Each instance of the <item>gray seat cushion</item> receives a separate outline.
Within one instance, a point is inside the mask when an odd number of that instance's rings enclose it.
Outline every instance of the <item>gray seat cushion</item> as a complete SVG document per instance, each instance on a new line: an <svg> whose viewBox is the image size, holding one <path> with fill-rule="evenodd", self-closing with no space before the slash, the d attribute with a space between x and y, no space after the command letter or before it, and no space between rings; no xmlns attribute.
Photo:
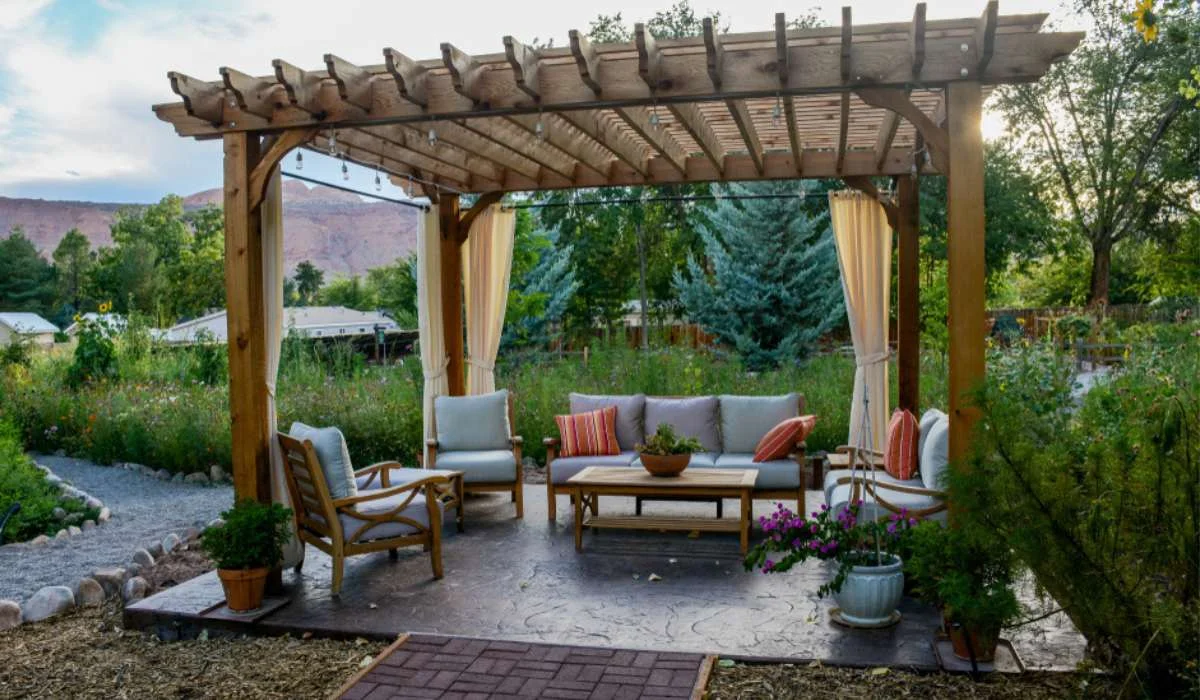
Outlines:
<svg viewBox="0 0 1200 700"><path fill-rule="evenodd" d="M577 414L614 406L618 409L615 422L617 441L622 451L629 451L635 449L636 444L642 442L644 433L643 426L644 410L646 398L644 394L626 395L590 395L571 392L569 396L570 414Z"/></svg>
<svg viewBox="0 0 1200 700"><path fill-rule="evenodd" d="M645 405L645 435L653 435L661 423L671 424L679 437L693 437L699 440L708 453L718 453L722 451L720 436L719 415L719 400L714 396L687 398L671 398L647 397Z"/></svg>
<svg viewBox="0 0 1200 700"><path fill-rule="evenodd" d="M715 466L719 454L712 452L693 453L688 468L711 468ZM630 466L642 467L643 465L639 457Z"/></svg>
<svg viewBox="0 0 1200 700"><path fill-rule="evenodd" d="M439 469L428 469L405 467L394 467L387 470L390 487L398 486L414 482L427 477L448 473L449 470ZM371 476L355 477L357 489L362 490L377 490L382 488L380 478L376 475L369 485L367 483Z"/></svg>
<svg viewBox="0 0 1200 700"><path fill-rule="evenodd" d="M757 463L753 461L753 452L746 453L723 453L715 461L715 469L757 469L758 473L755 483L755 489L799 489L801 484L800 466L795 460L787 459L766 461Z"/></svg>
<svg viewBox="0 0 1200 700"><path fill-rule="evenodd" d="M295 421L289 429L288 434L298 440L309 440L313 445L331 498L336 499L351 497L357 494L357 488L350 457L344 436L337 427L317 428Z"/></svg>
<svg viewBox="0 0 1200 700"><path fill-rule="evenodd" d="M462 471L464 475L464 484L469 485L473 483L513 483L516 479L516 464L514 451L509 450L485 450L475 451L438 452L435 465L438 469Z"/></svg>
<svg viewBox="0 0 1200 700"><path fill-rule="evenodd" d="M637 458L637 454L632 451L624 451L617 455L593 456L584 456L556 459L549 465L551 482L556 485L564 484L573 476L589 466L614 467L629 467Z"/></svg>
<svg viewBox="0 0 1200 700"><path fill-rule="evenodd" d="M947 417L945 413L936 408L932 408L923 413L920 419L918 427L919 431L918 450L918 461L921 458L927 438L935 424L939 419Z"/></svg>
<svg viewBox="0 0 1200 700"><path fill-rule="evenodd" d="M944 415L934 423L930 430L922 448L920 456L919 468L920 476L926 488L935 489L945 489L944 479L949 463L948 451L949 429L949 417Z"/></svg>
<svg viewBox="0 0 1200 700"><path fill-rule="evenodd" d="M776 396L743 396L723 395L719 397L722 447L725 452L734 453L754 453L760 441L768 432L782 421L799 415L799 395L795 393Z"/></svg>
<svg viewBox="0 0 1200 700"><path fill-rule="evenodd" d="M439 451L466 451L510 449L511 431L508 416L508 390L500 390L489 394L473 396L440 396L435 399L434 406Z"/></svg>
<svg viewBox="0 0 1200 700"><path fill-rule="evenodd" d="M370 521L357 518L350 514L341 511L339 518L343 531L343 536L347 542L364 542L372 540L396 537L417 533L419 529L409 524L400 522L389 522L376 525L365 531L359 537L354 537L355 533ZM410 494L406 492L380 499L365 501L355 505L355 511L367 514L377 514L388 513L404 503ZM429 525L429 513L423 494L417 494L412 500L398 515L417 522L427 529Z"/></svg>
<svg viewBox="0 0 1200 700"><path fill-rule="evenodd" d="M833 496L833 490L838 486L837 482L844 478L850 478L853 470L845 469L827 471L824 479L823 488L826 503L830 503ZM879 469L874 472L873 478L880 483L899 484L921 488L926 488L920 478L916 478L908 480L901 480L891 476L885 470ZM855 477L860 481L864 480L864 475L860 469ZM869 475L865 480L870 481L871 477Z"/></svg>
<svg viewBox="0 0 1200 700"><path fill-rule="evenodd" d="M906 508L912 510L928 508L941 503L939 499L929 496L882 490L879 492L887 502L899 508ZM828 497L827 502L831 509L836 512L847 507L853 485L848 483L833 488ZM873 501L869 500L862 507L859 514L860 521L864 521L869 518L874 519L889 516L893 512L879 505ZM945 522L947 518L947 512L943 511L927 517L936 521Z"/></svg>

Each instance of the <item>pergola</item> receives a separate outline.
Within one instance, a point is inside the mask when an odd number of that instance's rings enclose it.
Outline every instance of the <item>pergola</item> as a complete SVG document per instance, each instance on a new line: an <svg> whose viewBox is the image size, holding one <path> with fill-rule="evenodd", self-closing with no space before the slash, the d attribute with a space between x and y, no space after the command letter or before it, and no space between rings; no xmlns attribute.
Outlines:
<svg viewBox="0 0 1200 700"><path fill-rule="evenodd" d="M442 302L451 394L463 393L462 246L478 213L509 191L771 179L840 178L852 187L875 193L872 176L896 177L896 198L880 198L898 235L898 404L915 410L918 400L918 174L940 174L948 178L949 390L951 458L965 454L974 415L963 393L984 376L984 152L980 126L982 103L994 85L1035 81L1076 47L1083 34L1040 32L1046 13L1001 16L993 0L979 17L927 22L924 2L917 5L911 22L854 26L850 7L843 8L841 27L791 29L780 12L771 31L722 34L706 19L703 36L659 40L638 23L632 43L599 44L572 29L568 47L537 49L505 36L501 54L471 55L445 42L437 59L418 60L384 47L382 64L360 66L328 53L321 68L307 71L278 58L266 76L221 67L219 80L206 81L173 72L168 77L181 101L152 108L182 136L224 140L224 199L233 473L237 497L270 499L268 392L263 303L262 210L265 194L282 158L295 147L330 152L387 174L394 183L415 182L439 209L441 228ZM469 210L460 210L461 194L480 195Z"/></svg>

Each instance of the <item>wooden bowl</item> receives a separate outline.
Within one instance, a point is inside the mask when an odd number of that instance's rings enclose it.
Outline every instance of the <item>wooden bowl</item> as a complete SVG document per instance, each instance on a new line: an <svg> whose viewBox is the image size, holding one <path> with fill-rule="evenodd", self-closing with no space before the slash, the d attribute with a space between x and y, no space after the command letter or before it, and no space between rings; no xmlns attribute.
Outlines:
<svg viewBox="0 0 1200 700"><path fill-rule="evenodd" d="M644 469L653 476L662 477L675 477L682 473L690 463L691 454L662 455L639 454Z"/></svg>

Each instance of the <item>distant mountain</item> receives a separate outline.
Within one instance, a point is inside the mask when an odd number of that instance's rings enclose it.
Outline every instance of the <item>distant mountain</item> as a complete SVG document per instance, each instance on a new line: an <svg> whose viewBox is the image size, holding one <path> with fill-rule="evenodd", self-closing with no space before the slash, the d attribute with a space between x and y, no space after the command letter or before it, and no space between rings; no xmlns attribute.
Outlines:
<svg viewBox="0 0 1200 700"><path fill-rule="evenodd" d="M321 186L310 188L300 181L284 179L284 235L285 269L290 273L301 260L309 260L332 277L361 274L415 251L418 210L385 202L365 202L356 195ZM47 259L69 228L77 228L88 237L94 248L111 245L110 225L121 204L8 198L0 196L0 236L19 225ZM210 204L220 206L223 196L220 188L193 194L184 198L185 208L196 208Z"/></svg>

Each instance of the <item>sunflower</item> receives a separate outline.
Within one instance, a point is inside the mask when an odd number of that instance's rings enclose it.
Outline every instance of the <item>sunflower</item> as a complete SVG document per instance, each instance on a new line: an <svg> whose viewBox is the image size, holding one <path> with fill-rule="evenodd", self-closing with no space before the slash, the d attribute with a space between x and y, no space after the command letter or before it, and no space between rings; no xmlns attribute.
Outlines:
<svg viewBox="0 0 1200 700"><path fill-rule="evenodd" d="M1153 0L1139 0L1134 13L1134 23L1136 31L1141 34L1145 42L1151 42L1157 39L1159 29L1158 24L1158 17L1153 11Z"/></svg>
<svg viewBox="0 0 1200 700"><path fill-rule="evenodd" d="M112 302L104 302L99 305L99 313L105 314L109 312L112 308Z"/></svg>

